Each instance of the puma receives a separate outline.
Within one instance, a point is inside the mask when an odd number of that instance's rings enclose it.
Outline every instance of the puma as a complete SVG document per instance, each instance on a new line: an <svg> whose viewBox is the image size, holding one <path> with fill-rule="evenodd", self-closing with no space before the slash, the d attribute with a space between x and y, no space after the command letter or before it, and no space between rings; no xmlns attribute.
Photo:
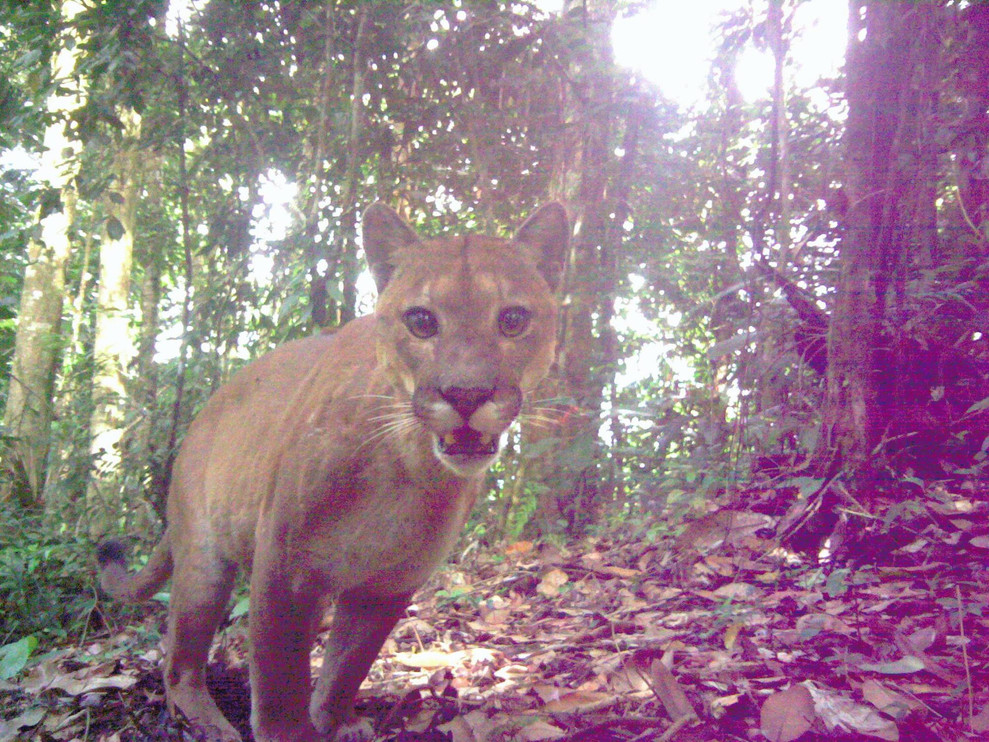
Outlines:
<svg viewBox="0 0 989 742"><path fill-rule="evenodd" d="M216 393L193 422L174 465L164 534L142 571L130 575L119 542L105 542L98 551L101 585L112 598L146 601L172 576L163 677L170 711L182 713L207 739L225 742L241 738L206 691L204 669L214 632L225 616L237 568L250 571L249 654L252 730L257 741L361 740L369 736L370 726L354 717L353 698L381 646L413 595L452 547L505 440L508 427L523 411L526 398L552 365L557 325L556 291L567 252L569 225L563 206L551 202L534 213L510 240L471 236L424 241L393 211L380 203L368 207L363 219L363 246L380 296L373 314L348 323L337 332L290 342L246 366ZM321 617L333 601L335 611L315 689L310 693L310 654Z"/></svg>

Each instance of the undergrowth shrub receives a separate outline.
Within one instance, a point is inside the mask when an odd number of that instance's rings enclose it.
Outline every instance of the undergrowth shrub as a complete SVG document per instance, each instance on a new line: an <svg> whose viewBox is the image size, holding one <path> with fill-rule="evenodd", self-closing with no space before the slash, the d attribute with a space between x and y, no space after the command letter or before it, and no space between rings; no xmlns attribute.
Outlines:
<svg viewBox="0 0 989 742"><path fill-rule="evenodd" d="M95 585L93 580L92 547L88 540L74 535L67 526L50 523L42 516L26 514L10 505L0 505L0 600L0 646L34 634L42 646L84 634L96 603Z"/></svg>

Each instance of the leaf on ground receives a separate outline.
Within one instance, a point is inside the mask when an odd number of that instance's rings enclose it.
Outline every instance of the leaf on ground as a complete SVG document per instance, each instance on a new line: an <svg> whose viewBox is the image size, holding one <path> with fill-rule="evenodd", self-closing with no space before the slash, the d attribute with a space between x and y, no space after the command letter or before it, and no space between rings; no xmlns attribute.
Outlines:
<svg viewBox="0 0 989 742"><path fill-rule="evenodd" d="M42 707L33 707L24 711L14 718L8 721L0 720L0 742L10 742L19 738L21 730L35 727L44 719L48 712L46 708Z"/></svg>
<svg viewBox="0 0 989 742"><path fill-rule="evenodd" d="M869 679L863 682L861 689L863 699L885 714L895 719L902 719L912 710L918 710L923 707L919 702L895 691L876 681Z"/></svg>
<svg viewBox="0 0 989 742"><path fill-rule="evenodd" d="M132 675L116 673L116 662L106 663L101 665L89 666L70 672L62 671L55 660L41 664L33 669L21 687L26 692L36 694L49 689L59 689L72 696L78 696L96 691L114 688L122 690L128 689L137 683L138 679Z"/></svg>
<svg viewBox="0 0 989 742"><path fill-rule="evenodd" d="M0 679L9 679L20 673L25 667L30 656L39 643L34 635L28 635L15 642L0 647Z"/></svg>
<svg viewBox="0 0 989 742"><path fill-rule="evenodd" d="M664 706L671 720L676 721L685 717L696 717L697 715L686 694L670 670L660 658L656 658L649 664L649 672L652 681L650 685L653 691Z"/></svg>
<svg viewBox="0 0 989 742"><path fill-rule="evenodd" d="M540 742L544 740L553 740L565 736L565 732L561 729L545 720L541 719L536 719L519 730L518 737L526 742Z"/></svg>
<svg viewBox="0 0 989 742"><path fill-rule="evenodd" d="M847 636L851 636L855 633L853 628L837 617L823 613L810 613L798 618L796 622L796 627L802 638L812 638L823 632L833 632Z"/></svg>
<svg viewBox="0 0 989 742"><path fill-rule="evenodd" d="M566 584L569 580L567 573L562 570L554 568L545 573L542 578L536 589L539 594L545 597L554 597L559 594L559 588Z"/></svg>
<svg viewBox="0 0 989 742"><path fill-rule="evenodd" d="M448 722L437 727L439 731L448 734L453 742L485 742L489 739L490 733L494 726L484 713L480 711L472 711L467 714L456 716Z"/></svg>
<svg viewBox="0 0 989 742"><path fill-rule="evenodd" d="M480 647L475 648L446 652L438 650L429 650L417 652L398 652L392 655L393 659L409 667L424 669L452 668L477 664L483 662L491 662L501 655L498 651Z"/></svg>
<svg viewBox="0 0 989 742"><path fill-rule="evenodd" d="M913 656L904 656L898 660L889 662L873 663L861 662L858 666L864 670L876 672L887 675L911 674L923 670L925 666L924 662L920 658Z"/></svg>
<svg viewBox="0 0 989 742"><path fill-rule="evenodd" d="M578 691L567 694L545 704L541 709L548 713L559 713L563 714L574 713L584 713L608 707L618 700L614 695L607 693L584 691Z"/></svg>
<svg viewBox="0 0 989 742"><path fill-rule="evenodd" d="M815 718L814 702L809 691L802 685L793 685L788 688L771 695L763 702L760 712L760 730L772 742L791 742L797 739L810 729Z"/></svg>
<svg viewBox="0 0 989 742"><path fill-rule="evenodd" d="M822 719L830 732L836 729L894 742L899 739L899 732L895 722L882 716L872 707L857 703L843 693L830 689L820 688L809 682L804 684L814 699L814 707L818 717Z"/></svg>
<svg viewBox="0 0 989 742"><path fill-rule="evenodd" d="M978 733L983 734L989 731L989 705L986 705L981 711L972 718L971 723L972 730Z"/></svg>
<svg viewBox="0 0 989 742"><path fill-rule="evenodd" d="M530 553L533 548L533 543L530 541L518 541L509 545L504 552L507 556L519 556Z"/></svg>

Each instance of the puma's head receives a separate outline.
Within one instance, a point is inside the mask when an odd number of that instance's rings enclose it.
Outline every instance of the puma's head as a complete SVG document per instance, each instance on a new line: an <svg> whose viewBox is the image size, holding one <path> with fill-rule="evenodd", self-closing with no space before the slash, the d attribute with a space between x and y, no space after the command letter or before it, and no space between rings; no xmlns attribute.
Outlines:
<svg viewBox="0 0 989 742"><path fill-rule="evenodd" d="M569 239L569 224L563 206L553 202L541 208L526 221L511 240L474 236L423 241L392 209L377 203L367 209L363 222L364 249L379 292L376 309L378 361L388 372L406 416L400 424L416 424L429 433L436 458L457 476L475 476L490 467L506 440L506 430L521 410L525 397L546 374L553 360L557 326L557 305L553 295L560 282Z"/></svg>

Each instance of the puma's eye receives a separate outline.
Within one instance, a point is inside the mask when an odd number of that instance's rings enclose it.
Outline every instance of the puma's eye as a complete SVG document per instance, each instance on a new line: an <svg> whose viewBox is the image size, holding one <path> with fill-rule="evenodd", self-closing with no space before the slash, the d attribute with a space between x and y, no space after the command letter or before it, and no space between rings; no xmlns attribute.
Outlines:
<svg viewBox="0 0 989 742"><path fill-rule="evenodd" d="M422 307L412 307L405 312L402 316L402 320L409 331L415 336L421 339L427 339L436 335L439 329L439 324L435 315L430 311Z"/></svg>
<svg viewBox="0 0 989 742"><path fill-rule="evenodd" d="M516 337L522 334L528 327L531 316L531 312L525 308L520 306L514 306L503 309L500 313L498 319L498 324L500 332L507 337Z"/></svg>

